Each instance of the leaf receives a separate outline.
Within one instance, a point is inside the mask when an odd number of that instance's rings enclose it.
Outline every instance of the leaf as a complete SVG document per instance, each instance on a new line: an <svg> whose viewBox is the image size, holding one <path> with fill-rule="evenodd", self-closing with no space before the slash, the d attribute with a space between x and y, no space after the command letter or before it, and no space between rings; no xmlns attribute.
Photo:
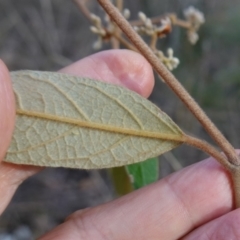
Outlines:
<svg viewBox="0 0 240 240"><path fill-rule="evenodd" d="M126 195L134 190L132 184L130 180L130 177L126 170L126 169L123 165L122 167L118 167L112 168L110 170L110 174L114 188L115 192L120 196Z"/></svg>
<svg viewBox="0 0 240 240"><path fill-rule="evenodd" d="M131 179L132 179L132 183L134 187L134 189L138 189L145 186L158 180L159 172L159 168L158 159L156 158L152 158L142 162L133 164L126 166L128 174L129 174Z"/></svg>
<svg viewBox="0 0 240 240"><path fill-rule="evenodd" d="M34 71L21 71L11 73L12 81L16 99L17 116L15 132L9 149L5 158L7 162L32 165L57 167L57 166L88 169L95 168L105 168L125 165L145 160L171 150L183 142L183 133L170 118L153 104L130 90L114 85L79 77L58 73Z"/></svg>

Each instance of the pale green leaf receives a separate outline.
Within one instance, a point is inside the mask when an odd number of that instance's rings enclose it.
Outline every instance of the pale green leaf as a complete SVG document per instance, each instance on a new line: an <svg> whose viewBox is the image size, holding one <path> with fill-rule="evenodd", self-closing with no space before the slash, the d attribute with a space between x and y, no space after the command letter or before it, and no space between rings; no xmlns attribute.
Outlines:
<svg viewBox="0 0 240 240"><path fill-rule="evenodd" d="M134 189L138 189L145 186L158 180L159 174L159 168L158 159L156 158L150 158L152 159L147 159L146 161L138 163L133 164L126 166L127 171L130 176Z"/></svg>
<svg viewBox="0 0 240 240"><path fill-rule="evenodd" d="M79 77L59 73L32 71L21 71L11 73L12 81L16 99L17 117L15 130L11 144L4 161L20 164L25 164L43 166L59 166L77 168L103 168L126 165L144 160L161 154L174 148L183 142L183 133L169 117L153 104L130 90L114 85Z"/></svg>

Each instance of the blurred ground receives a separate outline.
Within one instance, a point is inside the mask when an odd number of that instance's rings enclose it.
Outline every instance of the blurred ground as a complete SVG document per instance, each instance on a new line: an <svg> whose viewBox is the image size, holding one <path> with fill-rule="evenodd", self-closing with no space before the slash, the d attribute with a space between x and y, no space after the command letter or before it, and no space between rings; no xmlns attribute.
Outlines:
<svg viewBox="0 0 240 240"><path fill-rule="evenodd" d="M175 12L181 17L184 8L192 5L203 11L206 17L206 23L200 31L200 40L194 48L186 40L185 32L176 28L173 33L159 44L159 49L173 48L181 63L174 73L182 83L196 99L236 148L240 146L239 134L240 130L240 105L238 100L240 95L240 14L239 16L240 2L236 0L225 1L221 0L138 0L130 0L126 2L132 13L132 18L135 19L139 10L143 11L149 16L155 16L168 12ZM0 56L11 70L26 69L54 71L94 52L91 45L96 38L89 30L88 22L71 1L61 0L0 0ZM49 168L24 182L18 190L8 208L0 218L0 240L7 239L14 239L10 233L14 233L17 239L33 239L47 231L64 220L66 216L78 209L96 205L114 198L114 192L106 171L86 171ZM209 140L209 138L200 126L177 99L174 95L160 80L156 78L156 85L153 93L150 98L174 119L185 131ZM181 165L185 166L205 158L204 154L194 149L184 146L160 158L161 166L161 177L169 174ZM95 2L89 0L89 7L96 13L101 13ZM23 232L25 237L21 238Z"/></svg>

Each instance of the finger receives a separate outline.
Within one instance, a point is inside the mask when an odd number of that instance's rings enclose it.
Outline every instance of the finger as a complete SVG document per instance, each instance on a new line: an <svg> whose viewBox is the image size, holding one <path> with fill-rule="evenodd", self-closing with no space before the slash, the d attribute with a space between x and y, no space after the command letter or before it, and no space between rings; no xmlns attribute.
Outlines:
<svg viewBox="0 0 240 240"><path fill-rule="evenodd" d="M61 70L61 72L71 72L71 74L79 75L95 79L124 86L140 94L145 97L149 96L153 88L154 80L152 68L148 62L139 54L128 50L110 50L108 51L103 51L99 53L92 55L69 66Z"/></svg>
<svg viewBox="0 0 240 240"><path fill-rule="evenodd" d="M3 62L0 59L0 161L2 160L9 145L14 127L15 117L15 110L14 97L13 92L11 86L11 82L8 70L7 69Z"/></svg>
<svg viewBox="0 0 240 240"><path fill-rule="evenodd" d="M29 177L37 172L43 168L28 166L24 166L6 163L2 162L0 166L0 193L1 191L0 198L0 216L9 203L18 186L28 177Z"/></svg>
<svg viewBox="0 0 240 240"><path fill-rule="evenodd" d="M17 187L21 183L23 179L32 174L34 168L28 167L24 167L11 164L1 163L4 158L6 152L11 140L12 133L14 129L15 117L15 101L10 79L9 72L4 63L0 59L0 165L0 192L3 194L0 194L0 214L2 213L11 198Z"/></svg>
<svg viewBox="0 0 240 240"><path fill-rule="evenodd" d="M216 240L237 239L235 240L240 239L240 227L239 229L240 221L240 209L238 209L234 211L227 214L208 223L195 230L186 236L181 239L184 240L197 240L195 239L202 240Z"/></svg>
<svg viewBox="0 0 240 240"><path fill-rule="evenodd" d="M9 145L14 127L15 117L15 111L14 96L11 85L11 82L8 70L2 61L0 59L0 162L2 161ZM8 195L12 196L12 193L9 194L8 189L6 186L6 181L11 184L11 180L14 178L11 176L10 169L7 169L3 163L0 167L0 192L5 193L0 195L0 213L2 212L8 202ZM8 179L10 175L12 179Z"/></svg>
<svg viewBox="0 0 240 240"><path fill-rule="evenodd" d="M104 80L130 88L145 96L149 95L153 85L153 75L151 67L141 55L130 51L120 51L115 50L96 54L85 58L61 70L62 72L80 76L85 76L91 78ZM11 134L13 129L15 112L14 107L14 102L9 75L5 66L1 61L0 70L0 131L1 135L0 142L2 160L10 142ZM5 193L0 195L0 214L2 213L20 183L25 179L41 169L36 167L19 166L12 164L2 163L0 167L0 192Z"/></svg>
<svg viewBox="0 0 240 240"><path fill-rule="evenodd" d="M147 239L163 239L167 240L174 239L178 239L197 227L228 212L232 209L232 193L228 173L216 162L211 158L191 166L171 175L163 180L160 181L107 204L84 211L76 212L63 224L45 236L40 240L55 239L98 239L125 240L136 239L140 240Z"/></svg>

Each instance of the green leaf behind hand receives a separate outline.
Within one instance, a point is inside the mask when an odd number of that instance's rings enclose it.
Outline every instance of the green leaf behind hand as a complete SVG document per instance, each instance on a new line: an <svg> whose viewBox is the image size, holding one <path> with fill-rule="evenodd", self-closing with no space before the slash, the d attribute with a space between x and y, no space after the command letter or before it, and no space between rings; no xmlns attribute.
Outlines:
<svg viewBox="0 0 240 240"><path fill-rule="evenodd" d="M135 189L138 189L156 181L157 179L158 181L159 173L159 163L157 158L153 158L146 160L146 161L126 166L128 174L129 174L132 181L132 183Z"/></svg>

